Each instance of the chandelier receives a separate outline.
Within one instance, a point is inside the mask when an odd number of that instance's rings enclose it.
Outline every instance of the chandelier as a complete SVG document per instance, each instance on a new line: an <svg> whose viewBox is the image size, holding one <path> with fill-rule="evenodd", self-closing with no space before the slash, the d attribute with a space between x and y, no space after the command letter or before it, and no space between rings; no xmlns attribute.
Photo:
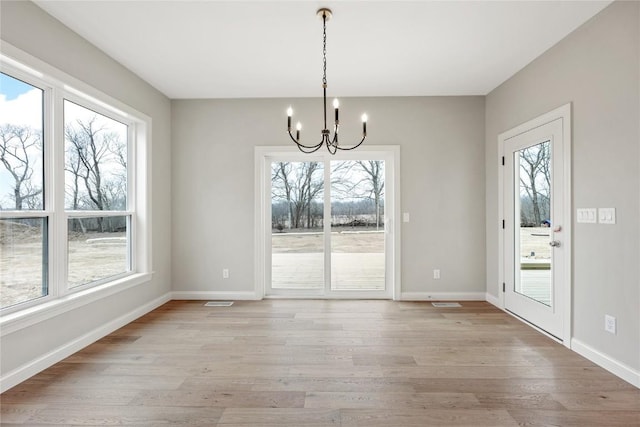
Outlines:
<svg viewBox="0 0 640 427"><path fill-rule="evenodd" d="M332 16L331 10L326 8L322 8L317 11L317 16L321 18L323 22L323 76L322 80L323 94L324 127L321 132L322 138L320 142L315 145L305 145L300 143L300 134L302 126L299 121L296 126L296 134L295 139L292 133L292 122L293 110L290 106L287 111L287 123L288 133L290 137L300 150L305 153L312 153L320 149L322 145L326 145L327 149L331 154L335 154L339 150L353 150L362 144L366 138L367 134L366 130L367 118L366 114L362 114L362 139L356 145L348 147L343 147L339 146L339 103L338 99L334 99L333 104L335 115L335 120L333 132L333 138L327 126L327 89L326 66L326 23Z"/></svg>

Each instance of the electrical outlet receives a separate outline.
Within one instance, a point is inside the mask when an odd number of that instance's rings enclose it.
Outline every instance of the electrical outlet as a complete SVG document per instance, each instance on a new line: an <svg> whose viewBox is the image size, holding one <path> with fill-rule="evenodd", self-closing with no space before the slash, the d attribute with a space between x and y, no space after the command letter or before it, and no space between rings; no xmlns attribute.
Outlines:
<svg viewBox="0 0 640 427"><path fill-rule="evenodd" d="M605 331L610 332L608 333L616 334L616 318L612 316L608 315L605 315Z"/></svg>
<svg viewBox="0 0 640 427"><path fill-rule="evenodd" d="M440 270L438 269L434 269L433 272L433 278L436 279L440 279Z"/></svg>
<svg viewBox="0 0 640 427"><path fill-rule="evenodd" d="M229 274L229 269L225 269L227 268L223 269L222 273L223 279L228 279L230 275Z"/></svg>

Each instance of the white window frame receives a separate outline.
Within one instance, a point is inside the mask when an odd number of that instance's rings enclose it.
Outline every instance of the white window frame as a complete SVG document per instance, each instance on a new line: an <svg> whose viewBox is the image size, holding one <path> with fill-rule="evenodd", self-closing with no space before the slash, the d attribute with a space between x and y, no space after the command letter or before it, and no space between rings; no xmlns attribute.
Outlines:
<svg viewBox="0 0 640 427"><path fill-rule="evenodd" d="M0 56L0 70L11 76L25 81L44 90L44 170L43 179L45 187L43 211L0 211L0 218L17 217L48 217L48 295L8 307L0 310L0 336L6 335L151 280L152 271L151 229L151 118L110 96L7 43L2 40L3 47ZM64 141L63 102L64 98L128 125L129 136L128 156L127 211L65 211ZM131 260L129 272L87 284L69 288L67 284L67 227L68 218L80 216L130 216L129 247Z"/></svg>
<svg viewBox="0 0 640 427"><path fill-rule="evenodd" d="M136 137L136 131L137 123L129 118L116 114L112 111L90 100L86 100L80 95L65 90L62 94L62 102L64 106L64 101L68 101L113 120L127 125L127 180L126 209L121 211L115 210L102 211L90 210L69 210L64 208L66 179L63 170L61 178L55 181L60 184L55 189L57 200L62 202L63 218L56 226L63 227L68 231L68 220L76 218L90 218L123 216L131 218L127 229L128 239L128 263L130 270L122 273L79 285L72 288L67 287L63 292L75 292L80 289L94 286L128 276L135 272L137 259L135 252L136 242L135 238L137 225L135 220L136 192L135 185L137 168L135 163ZM60 283L64 283L68 275L69 262L67 258L64 263L65 273L59 277ZM64 247L59 247L60 253L68 254ZM62 160L63 164L66 145L62 150ZM67 245L69 239L65 238L63 243ZM62 141L66 144L63 134ZM64 113L64 107L61 112ZM129 165L133 165L132 169Z"/></svg>
<svg viewBox="0 0 640 427"><path fill-rule="evenodd" d="M266 284L271 274L270 266L267 265L268 247L271 237L271 204L266 195L266 190L271 178L271 159L288 159L294 161L304 161L361 160L365 159L384 160L386 173L393 178L386 180L385 185L387 196L385 200L385 220L392 239L386 249L386 261L387 286L383 294L376 291L369 292L327 291L325 279L325 289L321 294L313 295L314 298L332 299L379 298L399 300L401 296L401 244L400 213L400 147L396 145L364 145L352 152L341 152L331 156L324 148L314 154L303 154L294 146L256 146L254 152L255 175L254 188L254 225L255 233L254 237L255 285L254 291L257 299L265 298ZM325 192L324 206L330 208L329 193ZM295 298L295 292L287 292L285 298ZM325 246L325 258L330 255ZM325 167L325 174L330 173L329 169ZM309 297L309 294L302 294L301 297ZM271 297L279 297L276 292Z"/></svg>

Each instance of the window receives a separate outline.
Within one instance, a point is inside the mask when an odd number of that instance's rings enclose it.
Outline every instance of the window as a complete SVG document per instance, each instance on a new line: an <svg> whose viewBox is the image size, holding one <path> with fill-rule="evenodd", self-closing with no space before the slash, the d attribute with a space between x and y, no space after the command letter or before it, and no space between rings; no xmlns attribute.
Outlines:
<svg viewBox="0 0 640 427"><path fill-rule="evenodd" d="M41 298L48 295L48 256L47 231L49 218L44 209L44 116L44 89L4 73L0 73L0 208L3 212L0 222L0 306L4 308Z"/></svg>
<svg viewBox="0 0 640 427"><path fill-rule="evenodd" d="M0 60L0 312L3 316L46 303L64 303L71 294L101 292L110 287L134 284L148 279L150 261L147 185L148 129L151 123L147 117L45 64L34 64L37 60L23 56L24 64L2 53ZM35 70L41 65L50 75ZM11 50L19 57L21 53L16 49Z"/></svg>
<svg viewBox="0 0 640 427"><path fill-rule="evenodd" d="M65 99L64 105L65 165L65 209L67 213L68 259L68 283L71 288L117 276L130 271L128 231L131 215L127 210L128 166L128 127L129 126Z"/></svg>

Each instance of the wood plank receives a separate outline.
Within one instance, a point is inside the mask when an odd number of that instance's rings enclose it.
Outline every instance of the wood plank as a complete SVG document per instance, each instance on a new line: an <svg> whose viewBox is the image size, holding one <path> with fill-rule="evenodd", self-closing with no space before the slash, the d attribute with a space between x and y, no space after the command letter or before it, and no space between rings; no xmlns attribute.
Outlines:
<svg viewBox="0 0 640 427"><path fill-rule="evenodd" d="M157 425L170 424L226 427L427 426L511 426L515 425L640 426L640 390L484 302L462 302L461 308L436 308L425 302L293 300L237 301L233 306L221 308L204 307L202 301L172 301L1 395L2 425Z"/></svg>
<svg viewBox="0 0 640 427"><path fill-rule="evenodd" d="M383 427L396 426L411 427L436 426L502 427L519 425L513 417L505 410L469 409L465 410L455 409L440 409L424 408L422 409L399 410L379 409L347 409L341 410L341 417L342 427Z"/></svg>

